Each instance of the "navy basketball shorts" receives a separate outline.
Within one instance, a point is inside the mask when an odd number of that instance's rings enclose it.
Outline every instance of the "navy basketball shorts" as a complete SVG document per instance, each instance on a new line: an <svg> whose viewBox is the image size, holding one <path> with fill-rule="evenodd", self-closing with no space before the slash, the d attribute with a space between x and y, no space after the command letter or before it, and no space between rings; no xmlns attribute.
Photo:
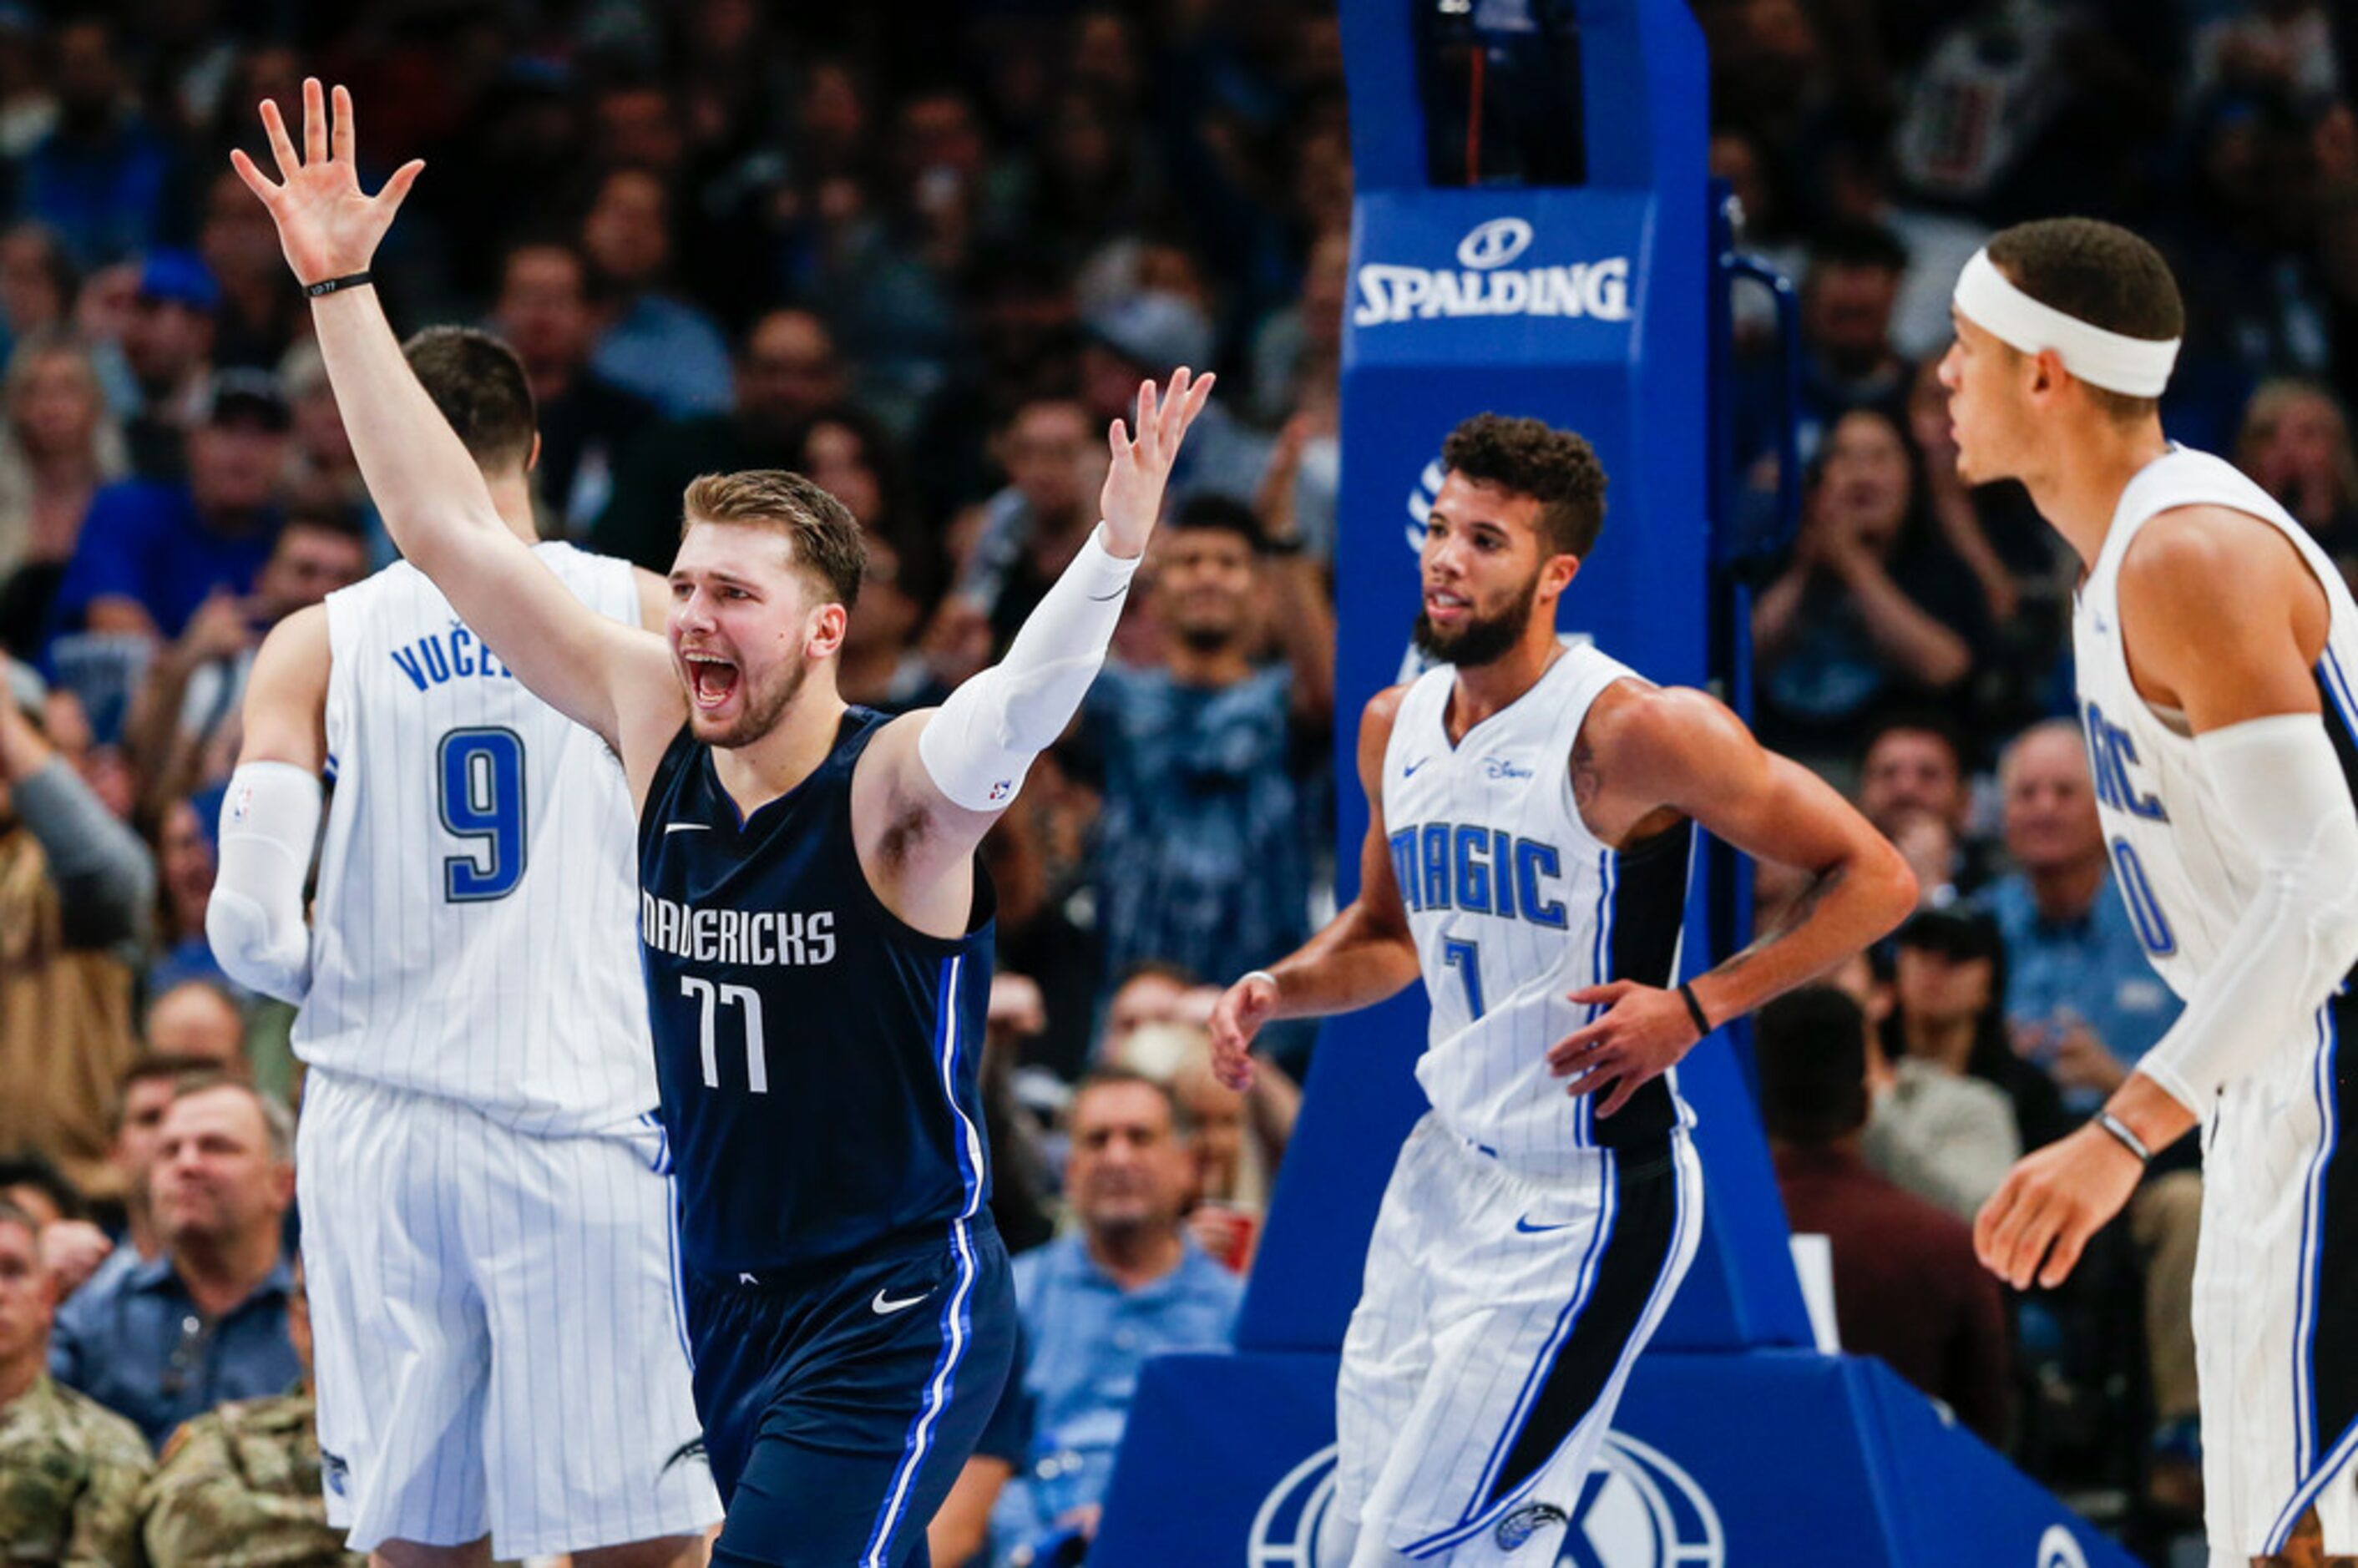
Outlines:
<svg viewBox="0 0 2358 1568"><path fill-rule="evenodd" d="M925 1528L957 1478L996 1407L1013 1356L1018 1322L1007 1254L987 1214L935 1234L785 1274L719 1278L688 1272L684 1293L706 1454L727 1515L713 1562L796 1568L925 1568Z"/></svg>

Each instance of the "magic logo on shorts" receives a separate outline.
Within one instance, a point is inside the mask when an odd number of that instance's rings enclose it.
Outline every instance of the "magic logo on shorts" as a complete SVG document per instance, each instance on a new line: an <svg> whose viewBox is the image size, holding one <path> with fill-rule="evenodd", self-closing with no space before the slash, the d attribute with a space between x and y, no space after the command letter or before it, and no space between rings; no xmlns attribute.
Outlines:
<svg viewBox="0 0 2358 1568"><path fill-rule="evenodd" d="M1537 1540L1561 1542L1552 1562L1556 1568L1727 1568L1725 1533L1714 1504L1692 1476L1660 1450L1614 1431L1575 1498L1530 1499L1503 1515L1493 1530L1498 1545L1511 1553ZM1314 1568L1334 1497L1336 1450L1331 1444L1310 1455L1286 1473L1263 1499L1253 1519L1248 1543L1247 1568ZM1550 1568L1534 1549L1530 1568Z"/></svg>

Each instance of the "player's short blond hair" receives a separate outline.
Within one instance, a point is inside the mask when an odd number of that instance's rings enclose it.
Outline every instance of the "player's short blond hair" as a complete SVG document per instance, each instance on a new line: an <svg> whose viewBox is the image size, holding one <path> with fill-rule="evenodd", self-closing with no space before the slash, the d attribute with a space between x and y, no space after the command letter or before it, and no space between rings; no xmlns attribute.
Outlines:
<svg viewBox="0 0 2358 1568"><path fill-rule="evenodd" d="M785 470L749 470L700 475L689 483L684 494L682 535L699 523L759 525L775 529L789 536L794 562L833 600L853 609L867 566L867 549L861 526L841 502L806 477Z"/></svg>

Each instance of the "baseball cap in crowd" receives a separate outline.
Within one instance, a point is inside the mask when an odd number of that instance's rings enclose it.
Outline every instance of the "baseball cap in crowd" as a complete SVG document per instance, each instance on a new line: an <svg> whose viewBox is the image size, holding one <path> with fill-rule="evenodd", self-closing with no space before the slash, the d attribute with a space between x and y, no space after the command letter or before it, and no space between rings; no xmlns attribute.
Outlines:
<svg viewBox="0 0 2358 1568"><path fill-rule="evenodd" d="M1085 334L1158 377L1183 364L1200 373L1208 368L1213 347L1212 326L1202 311L1182 297L1163 290L1146 290L1125 296L1091 310L1082 324Z"/></svg>
<svg viewBox="0 0 2358 1568"><path fill-rule="evenodd" d="M1931 952L1956 962L2003 957L2004 941L1994 922L1985 916L1948 908L1920 910L1899 927L1894 939L1898 946Z"/></svg>
<svg viewBox="0 0 2358 1568"><path fill-rule="evenodd" d="M208 384L200 418L207 426L249 420L272 430L287 430L290 422L289 408L276 377L267 371L250 367L230 367L216 372Z"/></svg>
<svg viewBox="0 0 2358 1568"><path fill-rule="evenodd" d="M186 250L166 249L149 253L143 262L137 293L142 299L178 304L208 315L219 308L221 297L218 284L198 254Z"/></svg>

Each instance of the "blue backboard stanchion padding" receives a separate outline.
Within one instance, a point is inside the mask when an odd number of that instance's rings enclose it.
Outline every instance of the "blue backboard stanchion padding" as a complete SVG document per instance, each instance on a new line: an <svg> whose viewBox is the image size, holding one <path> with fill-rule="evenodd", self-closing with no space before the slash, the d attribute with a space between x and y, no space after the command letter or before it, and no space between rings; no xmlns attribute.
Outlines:
<svg viewBox="0 0 2358 1568"><path fill-rule="evenodd" d="M1732 1355L1649 1354L1639 1362L1602 1462L1584 1485L1547 1498L1572 1520L1556 1568L2134 1568L2133 1561L1966 1432L1943 1423L1929 1403L1877 1362L1803 1352L1757 1351ZM1141 1379L1132 1428L1152 1435L1124 1446L1091 1562L1120 1568L1307 1568L1332 1486L1332 1355L1243 1353L1159 1357Z"/></svg>

